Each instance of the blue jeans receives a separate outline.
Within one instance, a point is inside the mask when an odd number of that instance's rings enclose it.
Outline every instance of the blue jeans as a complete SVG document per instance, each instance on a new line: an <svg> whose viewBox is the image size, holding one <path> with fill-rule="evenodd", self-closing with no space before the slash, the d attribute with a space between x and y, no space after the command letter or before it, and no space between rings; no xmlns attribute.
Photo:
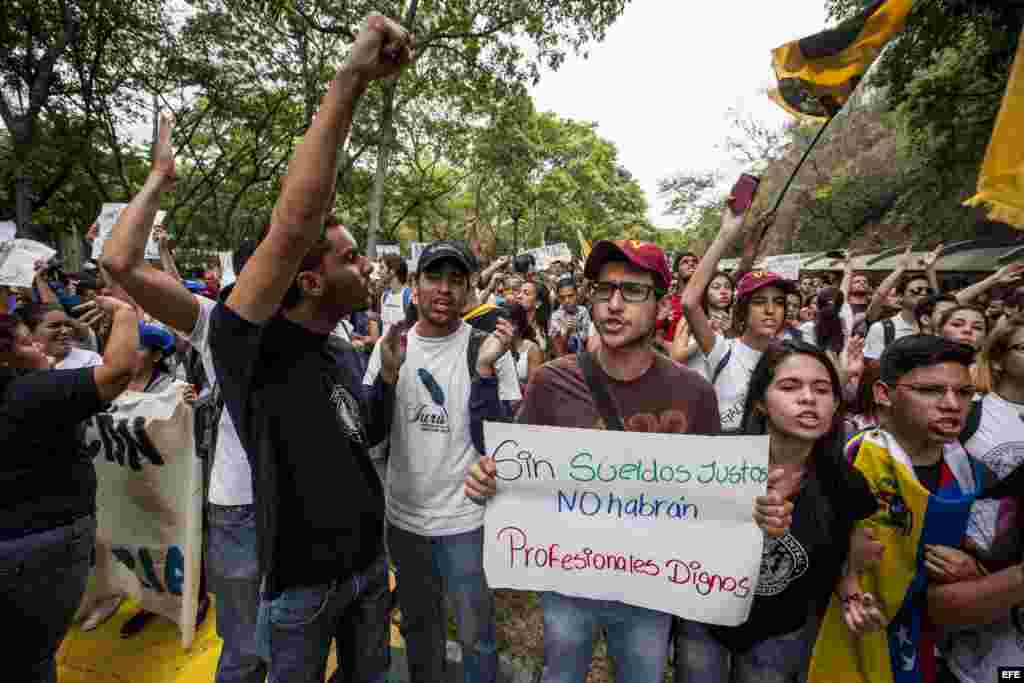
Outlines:
<svg viewBox="0 0 1024 683"><path fill-rule="evenodd" d="M437 683L449 681L446 652L447 620L446 596L454 608L457 631L463 654L463 679L465 683L495 683L497 675L497 651L494 600L483 572L483 528L450 536L426 537L406 531L389 523L387 532L390 554L397 568L397 596L402 612L401 630L406 642L411 683Z"/></svg>
<svg viewBox="0 0 1024 683"><path fill-rule="evenodd" d="M96 540L96 519L88 515L68 525L6 541L0 541L0 614L8 617L7 626L13 639L10 647L4 647L3 665L5 680L47 683L56 682L55 656L69 628L83 596L91 569L91 560Z"/></svg>
<svg viewBox="0 0 1024 683"><path fill-rule="evenodd" d="M804 679L813 643L810 634L814 631L813 624L789 634L771 638L756 643L751 649L744 652L733 652L713 636L704 624L681 620L677 627L675 666L676 670L675 683L694 683L708 681L720 683L795 683Z"/></svg>
<svg viewBox="0 0 1024 683"><path fill-rule="evenodd" d="M603 626L607 635L608 651L614 661L618 683L662 683L668 655L668 637L672 619L671 615L614 601L595 600L573 597L554 592L546 592L541 595L544 618L544 668L541 683L584 683L590 668L596 631Z"/></svg>
<svg viewBox="0 0 1024 683"><path fill-rule="evenodd" d="M390 622L391 596L388 583L387 557L382 554L365 572L329 584L290 587L274 598L262 600L259 607L258 636L261 652L269 663L268 683L323 683L331 640L336 640L338 667L330 683L382 683L386 681L390 664Z"/></svg>
<svg viewBox="0 0 1024 683"><path fill-rule="evenodd" d="M219 683L263 683L268 669L257 649L256 627L259 601L260 579L257 551L256 511L254 505L224 506L208 504L208 540L206 552L207 573L211 591L216 595L217 631L223 642L215 680Z"/></svg>

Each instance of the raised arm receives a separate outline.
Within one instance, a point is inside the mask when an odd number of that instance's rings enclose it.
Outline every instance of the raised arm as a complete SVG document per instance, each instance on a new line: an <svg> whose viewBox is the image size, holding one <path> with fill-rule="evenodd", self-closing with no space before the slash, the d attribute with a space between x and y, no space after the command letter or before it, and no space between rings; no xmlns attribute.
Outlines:
<svg viewBox="0 0 1024 683"><path fill-rule="evenodd" d="M170 249L168 236L163 227L158 225L154 227L153 233L153 237L158 246L161 264L164 272L170 275L180 283L184 280L178 271L174 257Z"/></svg>
<svg viewBox="0 0 1024 683"><path fill-rule="evenodd" d="M844 301L849 301L849 294L853 273L853 254L848 252L843 262L843 275L840 286L840 289L843 295Z"/></svg>
<svg viewBox="0 0 1024 683"><path fill-rule="evenodd" d="M319 112L298 146L285 177L281 194L274 208L268 233L242 271L226 303L239 316L254 324L264 323L277 311L284 296L294 280L303 257L320 237L326 213L334 201L338 151L348 136L357 102L372 81L396 75L412 58L409 34L396 23L379 15L371 15L355 40L344 63L337 72L321 104Z"/></svg>
<svg viewBox="0 0 1024 683"><path fill-rule="evenodd" d="M725 253L743 233L745 215L735 216L728 207L723 209L722 225L717 237L708 249L686 287L681 298L682 311L693 336L704 353L709 355L714 347L716 335L708 319L701 306L701 298L706 287L716 272L719 262Z"/></svg>
<svg viewBox="0 0 1024 683"><path fill-rule="evenodd" d="M95 367L93 371L98 393L102 400L111 401L123 392L130 382L136 366L139 343L138 316L131 305L111 297L96 297L95 301L84 304L76 309L83 313L83 321L90 322L101 316L112 316L111 328L103 358L103 365Z"/></svg>
<svg viewBox="0 0 1024 683"><path fill-rule="evenodd" d="M121 213L104 248L101 263L105 270L146 312L167 325L186 334L194 329L199 313L199 305L193 296L173 274L156 269L145 260L145 249L164 192L172 187L176 179L174 152L170 142L175 120L168 114L162 114L158 139L150 173L142 189Z"/></svg>
<svg viewBox="0 0 1024 683"><path fill-rule="evenodd" d="M891 272L882 282L874 294L865 313L865 317L869 324L879 319L886 299L889 293L896 285L910 266L912 245L909 245L903 255L898 261L896 269Z"/></svg>
<svg viewBox="0 0 1024 683"><path fill-rule="evenodd" d="M926 276L929 282L929 286L937 293L942 293L936 271L936 265L941 256L944 245L940 243L921 261L925 269Z"/></svg>
<svg viewBox="0 0 1024 683"><path fill-rule="evenodd" d="M995 273L975 284L960 290L956 295L957 300L962 306L969 303L994 287L1001 285L1010 285L1019 284L1024 275L1024 264L1018 263L1005 266Z"/></svg>
<svg viewBox="0 0 1024 683"><path fill-rule="evenodd" d="M737 281L745 274L753 269L757 253L769 229L775 224L777 212L769 211L758 218L752 229L748 230L739 264L734 275L734 280Z"/></svg>

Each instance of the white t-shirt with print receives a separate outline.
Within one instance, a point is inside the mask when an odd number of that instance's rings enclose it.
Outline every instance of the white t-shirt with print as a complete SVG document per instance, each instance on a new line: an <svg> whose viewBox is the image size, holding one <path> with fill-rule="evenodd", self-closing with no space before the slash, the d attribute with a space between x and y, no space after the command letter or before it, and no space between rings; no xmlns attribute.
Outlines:
<svg viewBox="0 0 1024 683"><path fill-rule="evenodd" d="M470 434L469 396L471 382L467 359L471 327L463 322L455 333L441 338L421 337L415 328L408 334L406 357L399 374L390 438L390 452L387 475L387 517L390 522L407 531L427 536L451 535L475 530L483 524L484 508L466 497L463 486L466 472L481 456L473 446ZM513 401L522 399L512 355L505 353L495 365L500 400ZM371 356L364 383L370 386L375 382L380 369L380 347L378 343Z"/></svg>
<svg viewBox="0 0 1024 683"><path fill-rule="evenodd" d="M405 300L409 296L406 292L411 291L408 287L404 287L397 294L388 289L382 294L380 311L382 328L381 335L386 335L388 330L392 324L402 322L406 319L405 306Z"/></svg>
<svg viewBox="0 0 1024 683"><path fill-rule="evenodd" d="M213 464L210 479L208 501L214 505L227 506L249 505L253 503L252 477L250 464L230 416L229 410L221 410ZM209 343L210 316L216 304L210 299L196 295L199 311L196 324L188 339L189 343L199 352L208 383L211 387L217 380L212 354Z"/></svg>
<svg viewBox="0 0 1024 683"><path fill-rule="evenodd" d="M709 382L724 356L731 351L728 361L714 383L714 388L718 398L721 424L722 430L727 432L739 429L746 400L749 384L753 371L761 357L762 353L746 345L739 339L727 339L720 335L716 335L715 344L710 354L705 356Z"/></svg>
<svg viewBox="0 0 1024 683"><path fill-rule="evenodd" d="M885 348L885 341L883 321L878 320L869 327L863 354L866 359L879 360ZM916 329L914 325L905 321L902 314L898 314L889 319L893 322L895 334L893 341L915 333Z"/></svg>
<svg viewBox="0 0 1024 683"><path fill-rule="evenodd" d="M88 368L103 365L103 357L92 351L76 347L72 347L67 356L55 365L54 368L59 370Z"/></svg>
<svg viewBox="0 0 1024 683"><path fill-rule="evenodd" d="M997 667L1024 664L1024 632L1016 627L1013 618L987 625L966 627L951 634L947 660L952 671L962 683L986 683L997 680ZM1012 403L994 394L989 394L982 399L981 420L975 433L965 445L968 453L983 463L1001 480L1024 462L1024 405ZM1013 533L1019 526L1019 502L1013 499L999 501L978 501L972 508L966 534L986 552L991 552L996 542L1002 547L996 549L995 555L1019 557L1020 538Z"/></svg>

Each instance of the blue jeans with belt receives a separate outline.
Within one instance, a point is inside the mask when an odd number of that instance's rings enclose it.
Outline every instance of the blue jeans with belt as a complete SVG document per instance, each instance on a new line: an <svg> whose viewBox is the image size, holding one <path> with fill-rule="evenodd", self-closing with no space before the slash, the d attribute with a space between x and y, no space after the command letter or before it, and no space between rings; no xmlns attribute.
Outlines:
<svg viewBox="0 0 1024 683"><path fill-rule="evenodd" d="M14 618L6 622L17 645L5 649L2 665L4 680L50 683L56 682L55 656L71 624L85 591L96 540L96 519L88 515L68 525L10 540L0 541L0 614Z"/></svg>
<svg viewBox="0 0 1024 683"><path fill-rule="evenodd" d="M263 683L268 669L257 648L257 634L256 630L260 588L260 577L257 552L256 512L254 505L224 506L209 504L207 508L208 524L208 541L206 551L206 565L210 590L216 595L217 631L223 642L216 675L216 683Z"/></svg>
<svg viewBox="0 0 1024 683"><path fill-rule="evenodd" d="M724 683L796 683L805 679L813 642L816 624L810 623L795 632L762 640L744 652L734 652L715 638L706 625L690 621L680 621L676 638L675 683L706 681L720 681Z"/></svg>
<svg viewBox="0 0 1024 683"><path fill-rule="evenodd" d="M437 683L449 681L452 674L447 669L447 596L455 612L456 627L463 654L463 682L468 683L495 683L498 665L494 600L483 572L483 528L464 533L446 536L428 537L406 531L388 523L389 552L397 568L397 598L402 611L401 631L406 641L411 683Z"/></svg>
<svg viewBox="0 0 1024 683"><path fill-rule="evenodd" d="M338 668L330 683L385 683L390 665L390 621L391 597L388 581L388 562L384 553L363 572L328 584L290 587L274 598L265 598L260 602L257 628L260 651L269 663L268 683L323 683L331 640L336 640Z"/></svg>

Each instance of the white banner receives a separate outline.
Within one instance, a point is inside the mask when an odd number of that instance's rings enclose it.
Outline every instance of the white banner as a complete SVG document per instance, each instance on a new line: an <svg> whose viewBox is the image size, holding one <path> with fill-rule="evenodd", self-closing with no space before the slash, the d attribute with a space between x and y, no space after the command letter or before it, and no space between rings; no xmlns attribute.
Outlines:
<svg viewBox="0 0 1024 683"><path fill-rule="evenodd" d="M417 242L410 242L409 246L410 248L410 272L415 272L417 267L419 258L422 252L429 243Z"/></svg>
<svg viewBox="0 0 1024 683"><path fill-rule="evenodd" d="M220 284L221 288L226 287L235 282L237 278L234 268L232 253L230 250L223 252L218 252L218 255L222 273Z"/></svg>
<svg viewBox="0 0 1024 683"><path fill-rule="evenodd" d="M571 262L572 258L572 254L566 242L544 246L528 250L523 253L533 255L536 261L536 268L539 270L544 270L548 268L552 262L558 260Z"/></svg>
<svg viewBox="0 0 1024 683"><path fill-rule="evenodd" d="M22 238L18 238L8 241L0 242L0 286L31 287L35 276L35 261L48 261L56 254L55 250L42 243Z"/></svg>
<svg viewBox="0 0 1024 683"><path fill-rule="evenodd" d="M93 242L91 258L98 260L102 255L103 248L111 233L121 213L129 205L126 203L104 203L100 214L96 221L98 225L96 238ZM159 260L159 246L153 238L151 231L146 243L144 259L149 260ZM158 211L153 226L162 226L166 215L166 211Z"/></svg>
<svg viewBox="0 0 1024 683"><path fill-rule="evenodd" d="M382 257L389 254L400 255L401 253L400 245L396 244L376 244L377 257Z"/></svg>
<svg viewBox="0 0 1024 683"><path fill-rule="evenodd" d="M86 422L85 449L95 464L98 482L96 564L78 615L87 615L95 604L113 596L128 596L139 600L143 608L174 621L180 628L182 647L189 648L195 633L202 537L202 482L201 461L195 456L193 411L182 399L183 383L175 383L163 392L149 394L127 391L114 401L109 411L95 416Z"/></svg>
<svg viewBox="0 0 1024 683"><path fill-rule="evenodd" d="M486 508L484 565L490 587L560 592L567 595L624 602L711 624L736 625L746 621L756 587L762 555L763 535L752 520L754 499L767 489L768 437L715 437L542 427L488 422L485 426L485 442L498 467L498 492Z"/></svg>
<svg viewBox="0 0 1024 683"><path fill-rule="evenodd" d="M801 257L797 255L779 255L766 257L762 262L762 269L775 273L788 280L799 281L801 266Z"/></svg>
<svg viewBox="0 0 1024 683"><path fill-rule="evenodd" d="M12 221L0 221L0 242L6 242L14 239L16 234L16 224Z"/></svg>

